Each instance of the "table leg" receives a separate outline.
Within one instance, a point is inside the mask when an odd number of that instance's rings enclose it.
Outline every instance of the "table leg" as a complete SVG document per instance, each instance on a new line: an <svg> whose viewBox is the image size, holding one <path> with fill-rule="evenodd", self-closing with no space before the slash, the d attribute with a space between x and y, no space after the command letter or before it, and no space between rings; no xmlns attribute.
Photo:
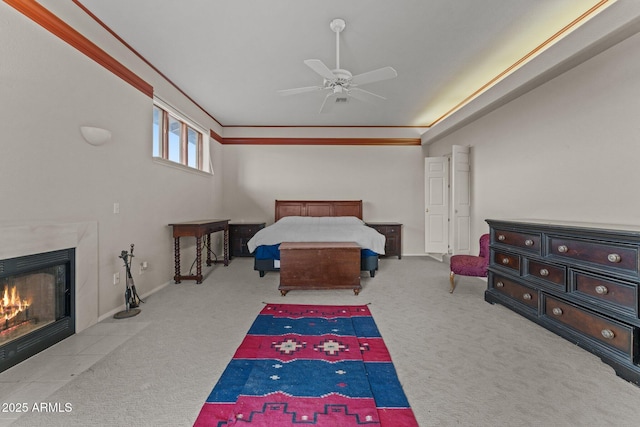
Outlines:
<svg viewBox="0 0 640 427"><path fill-rule="evenodd" d="M224 266L228 266L229 262L229 228L227 225L224 230L224 241L223 245L224 255Z"/></svg>
<svg viewBox="0 0 640 427"><path fill-rule="evenodd" d="M203 276L202 275L202 267L201 262L202 264L201 243L202 239L199 235L196 238L196 284L198 284L202 283Z"/></svg>
<svg viewBox="0 0 640 427"><path fill-rule="evenodd" d="M174 241L174 255L175 271L174 280L176 284L177 284L181 283L180 264L180 242L179 244L180 238L175 236Z"/></svg>
<svg viewBox="0 0 640 427"><path fill-rule="evenodd" d="M206 236L205 240L207 249L207 253L206 264L207 266L211 266L212 265L211 252L211 236L209 232Z"/></svg>

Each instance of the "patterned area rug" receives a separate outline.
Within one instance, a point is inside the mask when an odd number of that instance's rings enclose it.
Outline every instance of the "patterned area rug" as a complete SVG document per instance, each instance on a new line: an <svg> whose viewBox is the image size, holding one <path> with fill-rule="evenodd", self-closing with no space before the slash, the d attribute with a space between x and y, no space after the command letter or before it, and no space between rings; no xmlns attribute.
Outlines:
<svg viewBox="0 0 640 427"><path fill-rule="evenodd" d="M418 425L400 384L389 354L367 306L322 306L279 304L269 304L262 310L203 406L195 423L195 427L212 426L320 426L337 427L358 426L409 427Z"/></svg>

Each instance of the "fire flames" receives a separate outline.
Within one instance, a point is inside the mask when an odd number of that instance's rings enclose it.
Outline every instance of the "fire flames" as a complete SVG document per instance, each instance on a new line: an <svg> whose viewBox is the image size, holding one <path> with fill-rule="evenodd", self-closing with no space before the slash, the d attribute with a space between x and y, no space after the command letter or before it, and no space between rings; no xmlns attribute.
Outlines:
<svg viewBox="0 0 640 427"><path fill-rule="evenodd" d="M30 301L21 299L15 286L11 287L11 290L6 284L0 300L0 319L9 320L17 316L21 312L26 310L30 306Z"/></svg>

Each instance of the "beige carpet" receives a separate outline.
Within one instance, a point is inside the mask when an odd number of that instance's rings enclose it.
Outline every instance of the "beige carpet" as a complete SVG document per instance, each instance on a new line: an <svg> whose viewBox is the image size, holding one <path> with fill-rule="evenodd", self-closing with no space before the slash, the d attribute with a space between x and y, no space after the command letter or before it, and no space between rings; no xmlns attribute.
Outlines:
<svg viewBox="0 0 640 427"><path fill-rule="evenodd" d="M424 257L406 257L401 260L383 259L375 279L362 274L363 291L357 297L350 291L292 291L282 298L277 290L279 274L270 272L262 279L252 269L252 259L237 258L227 267L216 265L201 286L189 281L179 285L172 284L147 299L139 316L122 320L108 319L124 328L140 327L139 331L109 354L49 397L50 402L72 403L74 409L70 413L26 414L11 425L20 426L191 426L203 403L265 302L312 304L370 304L371 311L391 354L406 394L421 426L640 426L640 388L617 377L612 369L591 354L500 306L487 304L483 299L485 284L477 278L459 278L455 294L448 294L448 266Z"/></svg>

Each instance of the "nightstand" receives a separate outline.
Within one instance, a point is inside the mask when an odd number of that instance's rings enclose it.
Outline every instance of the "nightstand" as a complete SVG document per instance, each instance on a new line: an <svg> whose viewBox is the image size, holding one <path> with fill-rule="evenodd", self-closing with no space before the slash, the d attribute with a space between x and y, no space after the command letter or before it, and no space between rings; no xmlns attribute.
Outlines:
<svg viewBox="0 0 640 427"><path fill-rule="evenodd" d="M373 228L380 233L384 235L386 239L385 244L385 256L397 256L400 260L402 256L402 224L395 222L367 222L366 225Z"/></svg>
<svg viewBox="0 0 640 427"><path fill-rule="evenodd" d="M249 257L253 256L249 251L247 247L247 242L253 237L256 232L265 227L266 223L262 222L263 223L229 223L229 248L231 257Z"/></svg>

